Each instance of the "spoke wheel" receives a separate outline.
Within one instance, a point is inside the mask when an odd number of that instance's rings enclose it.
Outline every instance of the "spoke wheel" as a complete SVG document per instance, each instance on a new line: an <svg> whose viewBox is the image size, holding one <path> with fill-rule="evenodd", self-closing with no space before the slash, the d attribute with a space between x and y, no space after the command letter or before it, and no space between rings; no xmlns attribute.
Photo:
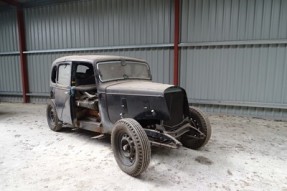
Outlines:
<svg viewBox="0 0 287 191"><path fill-rule="evenodd" d="M181 141L183 145L184 146L191 149L198 149L202 147L209 141L211 134L211 127L210 123L208 119L202 111L197 108L193 107L190 107L189 114L190 124L194 127L198 129L198 130L203 133L201 134L195 130L191 130L183 135L182 134Z"/></svg>
<svg viewBox="0 0 287 191"><path fill-rule="evenodd" d="M139 123L133 119L125 118L127 119L122 119L117 122L114 127L112 133L111 139L112 147L116 161L121 170L128 174L132 176L137 176L141 174L148 166L150 161L151 153L150 143L147 136L145 132Z"/></svg>

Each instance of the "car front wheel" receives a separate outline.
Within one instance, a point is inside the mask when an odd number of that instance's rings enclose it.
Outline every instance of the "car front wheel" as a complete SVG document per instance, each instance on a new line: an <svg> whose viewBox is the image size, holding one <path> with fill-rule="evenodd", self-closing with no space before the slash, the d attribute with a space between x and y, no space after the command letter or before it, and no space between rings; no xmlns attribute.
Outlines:
<svg viewBox="0 0 287 191"><path fill-rule="evenodd" d="M128 174L132 176L137 176L141 174L148 167L150 160L151 154L151 150L150 143L147 136L145 132L139 123L133 119L125 118L117 121L113 129L111 137L111 142L114 155L117 163L121 170Z"/></svg>

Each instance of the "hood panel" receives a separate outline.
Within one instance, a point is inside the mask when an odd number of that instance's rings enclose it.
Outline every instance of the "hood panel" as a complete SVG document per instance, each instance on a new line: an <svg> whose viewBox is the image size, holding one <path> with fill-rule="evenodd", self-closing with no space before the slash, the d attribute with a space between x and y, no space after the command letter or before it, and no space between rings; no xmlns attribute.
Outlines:
<svg viewBox="0 0 287 191"><path fill-rule="evenodd" d="M163 96L166 89L173 86L173 85L158 83L153 82L149 81L139 80L128 80L121 83L113 84L112 84L106 87L106 93L109 94L117 94L136 95L148 95Z"/></svg>

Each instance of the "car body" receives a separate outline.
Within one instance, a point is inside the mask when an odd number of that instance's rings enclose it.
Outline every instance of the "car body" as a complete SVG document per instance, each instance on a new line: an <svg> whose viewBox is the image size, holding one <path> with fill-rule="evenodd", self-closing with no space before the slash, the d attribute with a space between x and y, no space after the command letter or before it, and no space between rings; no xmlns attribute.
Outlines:
<svg viewBox="0 0 287 191"><path fill-rule="evenodd" d="M179 148L182 144L187 147L193 149L200 148L208 142L211 132L210 124L206 116L198 109L190 106L188 102L185 90L181 87L172 85L152 82L152 78L149 65L143 60L127 57L104 55L78 55L58 58L53 63L51 68L50 87L50 99L47 108L47 117L50 128L55 131L59 131L64 126L75 128L80 128L99 133L103 135L111 135L111 141L116 160L121 169L128 174L134 176L138 175L146 169L150 160L150 146L152 145L173 148Z"/></svg>

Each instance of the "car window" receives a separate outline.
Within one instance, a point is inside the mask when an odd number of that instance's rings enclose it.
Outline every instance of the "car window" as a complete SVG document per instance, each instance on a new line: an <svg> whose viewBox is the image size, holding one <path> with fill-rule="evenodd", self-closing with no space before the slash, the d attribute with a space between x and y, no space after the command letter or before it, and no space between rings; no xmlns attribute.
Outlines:
<svg viewBox="0 0 287 191"><path fill-rule="evenodd" d="M51 81L54 83L56 83L57 70L57 66L54 66L51 73Z"/></svg>
<svg viewBox="0 0 287 191"><path fill-rule="evenodd" d="M146 63L138 62L127 61L123 62L119 61L115 61L111 62L102 62L98 63L98 68L100 72L100 77L101 81L107 81L123 79L151 79L148 65Z"/></svg>
<svg viewBox="0 0 287 191"><path fill-rule="evenodd" d="M75 84L76 86L81 85L85 85L96 84L94 72L93 67L93 65L89 63L79 63L77 66L76 70L75 79Z"/></svg>
<svg viewBox="0 0 287 191"><path fill-rule="evenodd" d="M61 64L60 66L59 64L58 73L58 84L59 84L63 85L68 86L70 85L71 73L71 65L67 64Z"/></svg>
<svg viewBox="0 0 287 191"><path fill-rule="evenodd" d="M84 65L78 65L77 68L77 73L86 73L86 71L90 68L88 66Z"/></svg>

